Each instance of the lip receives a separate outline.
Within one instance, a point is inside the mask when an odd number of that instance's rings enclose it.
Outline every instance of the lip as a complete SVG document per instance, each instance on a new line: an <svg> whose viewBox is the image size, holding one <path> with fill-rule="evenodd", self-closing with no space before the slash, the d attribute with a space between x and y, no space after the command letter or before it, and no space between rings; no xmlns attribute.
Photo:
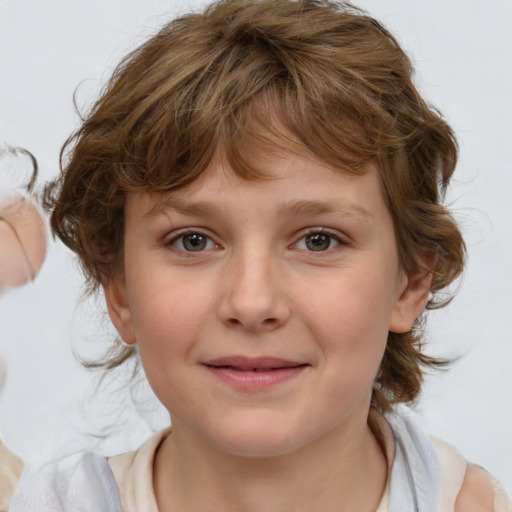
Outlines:
<svg viewBox="0 0 512 512"><path fill-rule="evenodd" d="M207 361L203 364L210 372L222 381L240 390L253 391L264 390L273 387L290 380L300 375L309 365L305 363L277 358L271 357L259 357L255 358L240 356L230 356Z"/></svg>

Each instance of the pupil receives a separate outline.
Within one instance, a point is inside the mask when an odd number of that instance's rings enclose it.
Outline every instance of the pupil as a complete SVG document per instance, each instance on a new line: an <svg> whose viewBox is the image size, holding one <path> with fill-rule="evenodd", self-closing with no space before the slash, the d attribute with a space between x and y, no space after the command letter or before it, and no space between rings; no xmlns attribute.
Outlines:
<svg viewBox="0 0 512 512"><path fill-rule="evenodd" d="M191 251L198 251L203 250L206 246L206 237L200 234L192 234L184 236L183 240L183 244L186 250Z"/></svg>
<svg viewBox="0 0 512 512"><path fill-rule="evenodd" d="M328 249L330 245L330 236L325 234L319 233L315 234L306 236L306 244L308 248L313 251L322 251Z"/></svg>

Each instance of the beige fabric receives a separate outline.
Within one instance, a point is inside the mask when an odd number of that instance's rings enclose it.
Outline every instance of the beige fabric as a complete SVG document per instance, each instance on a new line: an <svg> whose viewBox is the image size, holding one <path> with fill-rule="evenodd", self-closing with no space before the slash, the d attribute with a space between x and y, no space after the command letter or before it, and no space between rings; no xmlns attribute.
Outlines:
<svg viewBox="0 0 512 512"><path fill-rule="evenodd" d="M498 481L497 481L491 476L494 492L494 512L512 512L512 502Z"/></svg>
<svg viewBox="0 0 512 512"><path fill-rule="evenodd" d="M440 463L442 474L442 487L440 511L453 511L458 494L462 486L467 467L467 462L454 447L443 441L433 436L429 436L432 442L436 451Z"/></svg>
<svg viewBox="0 0 512 512"><path fill-rule="evenodd" d="M121 503L123 512L158 512L153 485L153 463L156 450L165 437L171 432L169 428L156 434L146 441L138 450L112 457L108 461L119 487ZM434 437L430 437L432 441L440 462L443 481L440 512L453 512L456 499L462 484L467 467L467 463L454 447ZM392 430L385 418L371 411L368 423L384 451L388 465L388 472L385 490L376 512L388 512L391 475L391 471L395 453L395 440ZM494 512L512 512L512 505L507 495L498 482L493 479L493 485L495 492Z"/></svg>
<svg viewBox="0 0 512 512"><path fill-rule="evenodd" d="M119 488L120 499L123 512L158 512L158 509L154 492L153 481L153 464L155 455L159 446L166 436L170 434L170 428L157 433L151 437L137 450L109 458L108 462Z"/></svg>
<svg viewBox="0 0 512 512"><path fill-rule="evenodd" d="M441 466L442 472L443 483L440 512L450 512L454 511L455 502L463 483L468 463L454 447L443 441L433 436L430 436L436 451ZM490 474L489 476L494 492L494 501L493 512L512 512L512 503L501 485Z"/></svg>
<svg viewBox="0 0 512 512"><path fill-rule="evenodd" d="M11 452L0 441L0 512L5 512L8 508L9 504L14 493L17 489L23 466L23 462L15 455Z"/></svg>

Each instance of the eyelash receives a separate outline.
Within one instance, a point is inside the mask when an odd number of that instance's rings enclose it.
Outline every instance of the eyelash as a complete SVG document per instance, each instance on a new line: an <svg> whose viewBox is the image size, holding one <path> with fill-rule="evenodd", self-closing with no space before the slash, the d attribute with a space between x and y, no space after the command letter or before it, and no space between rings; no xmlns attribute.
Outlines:
<svg viewBox="0 0 512 512"><path fill-rule="evenodd" d="M344 246L348 245L348 241L337 232L324 228L311 228L301 234L301 237L291 246L297 248L298 244L303 240L305 240L309 237L315 235L323 235L329 238L329 244L325 249L321 249L317 251L310 249L298 249L311 253L324 253L329 252L339 246ZM332 241L336 241L336 245L332 248Z"/></svg>
<svg viewBox="0 0 512 512"><path fill-rule="evenodd" d="M214 248L218 248L221 246L215 242L212 237L198 230L191 229L186 231L176 234L170 239L165 241L165 245L172 248L181 253L193 253L195 252L200 253ZM213 244L213 247L207 247L200 249L196 251L192 250L187 250L184 246L184 241L187 236L191 236L196 235L205 239L208 246L208 243ZM175 245L181 240L182 246L183 247L179 248Z"/></svg>
<svg viewBox="0 0 512 512"><path fill-rule="evenodd" d="M348 244L347 240L338 233L325 228L311 228L303 232L298 240L288 247L293 248L310 253L325 253L333 250L340 245L346 246ZM185 231L177 233L171 238L165 242L165 245L181 253L189 254L190 255L195 252L200 253L213 249L220 248L220 244L216 243L211 236L199 230L190 229ZM327 247L316 250L307 247L307 238L315 235L322 235L327 237ZM186 237L196 235L204 240L205 244L202 248L201 246L196 250L192 249L188 249L184 246ZM304 240L305 248L299 248L299 244ZM181 240L181 247L177 247L177 243ZM201 240L195 240L200 244ZM336 245L332 246L333 240ZM322 242L321 238L318 248Z"/></svg>

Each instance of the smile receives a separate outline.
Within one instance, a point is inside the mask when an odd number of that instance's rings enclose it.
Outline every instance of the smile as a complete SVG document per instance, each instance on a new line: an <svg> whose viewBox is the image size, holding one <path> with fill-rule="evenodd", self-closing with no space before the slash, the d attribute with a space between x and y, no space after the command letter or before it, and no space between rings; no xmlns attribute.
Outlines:
<svg viewBox="0 0 512 512"><path fill-rule="evenodd" d="M215 359L204 363L204 366L221 381L237 389L248 391L258 391L267 389L299 376L309 365L308 364L269 357L253 358L249 358L237 356Z"/></svg>

